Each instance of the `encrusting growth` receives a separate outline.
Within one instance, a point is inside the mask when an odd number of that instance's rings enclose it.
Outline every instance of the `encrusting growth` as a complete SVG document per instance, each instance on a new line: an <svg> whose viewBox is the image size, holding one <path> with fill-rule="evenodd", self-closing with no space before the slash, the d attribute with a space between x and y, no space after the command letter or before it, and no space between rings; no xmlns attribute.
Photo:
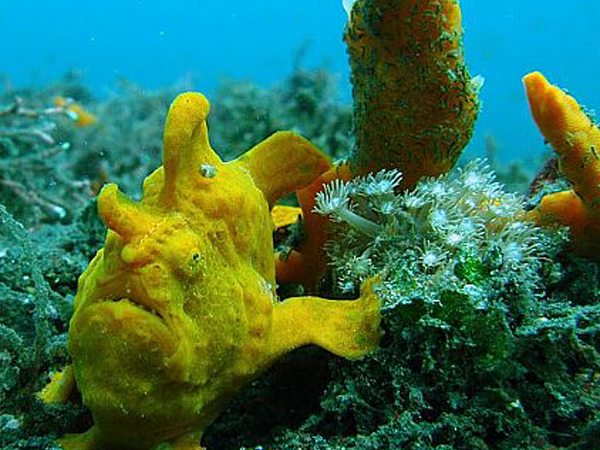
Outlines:
<svg viewBox="0 0 600 450"><path fill-rule="evenodd" d="M533 117L543 136L552 146L558 155L560 172L572 183L572 189L545 195L539 205L530 213L530 217L541 225L550 225L567 226L570 230L572 247L578 254L597 260L600 254L600 186L600 130L583 110L574 98L556 86L550 84L540 72L534 72L525 76L523 80Z"/></svg>

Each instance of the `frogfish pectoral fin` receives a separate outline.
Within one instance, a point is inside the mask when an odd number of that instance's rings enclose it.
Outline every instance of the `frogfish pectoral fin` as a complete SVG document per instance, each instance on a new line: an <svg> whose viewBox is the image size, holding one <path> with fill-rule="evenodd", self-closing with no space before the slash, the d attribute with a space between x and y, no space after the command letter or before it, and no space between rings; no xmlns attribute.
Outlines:
<svg viewBox="0 0 600 450"><path fill-rule="evenodd" d="M325 154L306 139L290 131L283 131L275 133L230 163L245 168L251 175L258 188L262 191L270 206L274 205L275 201L287 194L293 192L306 186L313 180L331 167L331 162Z"/></svg>

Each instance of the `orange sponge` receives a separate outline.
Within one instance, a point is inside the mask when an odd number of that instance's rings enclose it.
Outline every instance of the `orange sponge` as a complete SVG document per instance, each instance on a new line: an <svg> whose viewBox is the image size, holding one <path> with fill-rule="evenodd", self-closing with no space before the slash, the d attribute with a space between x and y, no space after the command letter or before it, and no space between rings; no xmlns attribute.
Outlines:
<svg viewBox="0 0 600 450"><path fill-rule="evenodd" d="M600 130L582 109L576 100L558 87L553 85L539 72L534 72L525 76L523 80L533 117L545 139L550 143L558 155L560 172L573 184L571 190L550 194L543 197L539 205L530 213L530 217L542 225L560 225L569 227L573 249L581 255L593 259L600 260L600 190Z"/></svg>

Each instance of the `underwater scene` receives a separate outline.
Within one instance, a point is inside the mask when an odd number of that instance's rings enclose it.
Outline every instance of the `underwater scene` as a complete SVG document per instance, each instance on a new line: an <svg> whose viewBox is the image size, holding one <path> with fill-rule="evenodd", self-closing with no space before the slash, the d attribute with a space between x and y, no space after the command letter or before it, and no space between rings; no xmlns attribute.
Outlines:
<svg viewBox="0 0 600 450"><path fill-rule="evenodd" d="M596 0L483 2L474 0L157 1L53 2L5 0L0 4L0 291L0 450L307 450L600 449L600 129L597 125L600 3Z"/></svg>

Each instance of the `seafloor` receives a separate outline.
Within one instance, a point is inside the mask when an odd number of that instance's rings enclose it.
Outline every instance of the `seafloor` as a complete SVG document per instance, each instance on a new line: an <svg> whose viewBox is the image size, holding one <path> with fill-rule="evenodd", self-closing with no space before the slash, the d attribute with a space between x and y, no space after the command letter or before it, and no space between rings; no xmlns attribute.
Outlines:
<svg viewBox="0 0 600 450"><path fill-rule="evenodd" d="M360 272L385 267L389 258L414 270L410 281L398 274L386 288L393 301L383 311L384 336L379 352L360 361L348 362L315 348L303 348L285 357L242 392L206 432L202 443L211 450L246 448L299 449L587 449L600 448L600 277L596 263L574 257L564 245L565 236L529 229L525 232L478 236L468 254L441 250L439 255L456 257L450 273L428 267L410 266L428 250L421 248L425 240L438 249L428 227L407 217L410 224L397 254L381 254L374 248L368 261L350 253L361 239L330 245L335 277L322 283L322 296L345 296ZM164 117L170 102L185 85L150 93L124 80L108 98L96 99L74 73L51 85L32 89L11 89L8 80L0 97L0 446L4 449L55 449L54 438L66 432L84 432L92 420L76 391L64 405L44 405L35 395L47 382L51 373L67 364L66 334L78 277L103 242L105 228L96 216L94 196L108 179L135 198L139 193L141 180L161 162L161 139ZM328 72L297 69L280 85L267 89L246 82L226 81L211 100L213 107L209 122L212 144L224 159L233 158L279 129L295 129L337 159L345 157L353 145L351 106L335 102L337 86ZM504 188L486 178L514 208L527 201L528 186L538 168L516 162L506 167L496 162L492 137L487 148L490 168L478 162L479 172L495 171ZM95 124L81 128L64 110L53 111L56 96L73 98L98 118ZM526 256L510 265L497 262L500 244L526 252ZM450 275L480 289L476 295L459 294L445 283ZM439 181L460 191L465 171ZM299 291L297 286L280 286L280 295ZM424 188L413 195L426 204L428 198ZM275 237L282 247L291 239L289 235Z"/></svg>

